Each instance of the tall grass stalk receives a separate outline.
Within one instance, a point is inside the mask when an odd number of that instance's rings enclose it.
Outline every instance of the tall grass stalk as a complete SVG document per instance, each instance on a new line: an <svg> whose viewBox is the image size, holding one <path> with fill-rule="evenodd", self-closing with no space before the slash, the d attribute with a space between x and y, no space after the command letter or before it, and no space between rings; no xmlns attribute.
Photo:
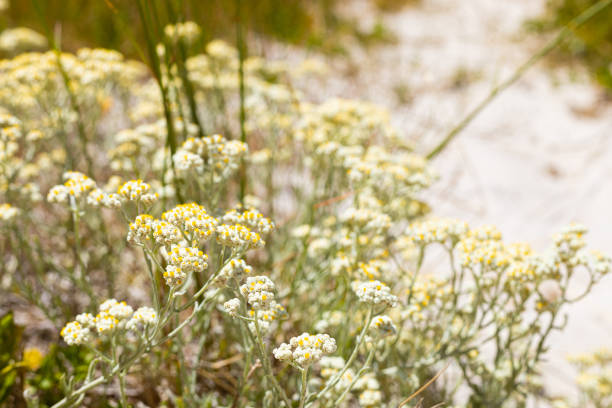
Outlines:
<svg viewBox="0 0 612 408"><path fill-rule="evenodd" d="M242 2L242 0L236 0L236 37L239 60L239 90L240 108L239 112L240 134L240 139L243 143L247 143L245 124L246 120L245 99L244 61L246 53L246 43L244 37ZM240 203L244 205L244 199L246 192L247 181L246 166L244 159L242 158L240 172L240 184L239 197Z"/></svg>
<svg viewBox="0 0 612 408"><path fill-rule="evenodd" d="M147 14L143 0L137 0L139 14L142 22L144 32L152 70L161 92L165 120L167 129L166 144L169 149L172 157L176 152L177 148L176 132L175 131L168 93L162 77L161 66L161 62L156 51L156 46L152 36L153 24ZM184 202L177 177L174 161L171 157L170 164L173 175L174 185L176 196L179 202ZM157 13L154 6L154 2L145 2L151 6L153 17L157 19Z"/></svg>

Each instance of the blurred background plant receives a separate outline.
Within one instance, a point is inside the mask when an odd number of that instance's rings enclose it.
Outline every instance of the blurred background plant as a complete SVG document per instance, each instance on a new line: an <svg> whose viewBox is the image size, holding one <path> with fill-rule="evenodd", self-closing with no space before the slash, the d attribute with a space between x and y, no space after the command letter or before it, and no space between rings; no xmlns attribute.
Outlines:
<svg viewBox="0 0 612 408"><path fill-rule="evenodd" d="M393 35L379 22L368 28L362 28L355 19L343 16L337 9L343 4L338 0L258 0L255 6L245 7L244 20L252 33L289 43L332 53L346 53L345 40L356 41L365 45L393 41ZM48 0L44 2L46 24L55 27L62 40L62 49L74 51L81 47L93 45L119 50L128 57L138 56L133 42L144 44L144 33L140 30L133 32L132 22L138 21L138 9L134 1L124 0L84 1L74 0ZM173 6L187 20L198 21L203 30L201 40L203 44L215 38L232 39L236 15L236 0L172 0ZM0 28L23 26L41 32L45 30L32 1L4 0L9 6L0 17ZM392 11L404 6L416 4L420 0L369 0L376 5L378 12ZM155 0L160 11L164 10L165 1ZM124 19L118 19L116 13L124 14Z"/></svg>
<svg viewBox="0 0 612 408"><path fill-rule="evenodd" d="M565 41L553 55L553 61L560 64L570 64L580 61L586 65L597 82L612 92L612 23L612 8L608 8L592 19L589 23L575 30L572 37ZM546 9L546 14L540 18L528 21L527 26L539 32L548 33L564 26L577 15L591 6L597 3L597 0L549 0Z"/></svg>

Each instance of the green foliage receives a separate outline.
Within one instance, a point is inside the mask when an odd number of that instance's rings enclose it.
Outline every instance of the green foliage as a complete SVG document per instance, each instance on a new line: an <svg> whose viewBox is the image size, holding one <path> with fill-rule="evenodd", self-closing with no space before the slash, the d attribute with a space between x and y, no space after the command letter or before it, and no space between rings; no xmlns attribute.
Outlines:
<svg viewBox="0 0 612 408"><path fill-rule="evenodd" d="M69 347L52 344L38 367L28 367L22 354L24 340L23 327L15 325L13 313L9 312L0 318L0 406L25 406L22 397L25 389L32 387L37 391L36 400L43 406L50 406L61 398L66 391L67 372L71 374L76 381L82 381L87 373L88 365L92 358L91 352L82 347Z"/></svg>
<svg viewBox="0 0 612 408"><path fill-rule="evenodd" d="M13 0L4 22L7 26L27 26L44 33L48 28L61 35L62 49L73 51L79 48L95 46L119 50L131 57L140 56L138 47L145 43L144 32L133 23L139 20L137 1L119 0L90 1L68 0L23 1ZM255 3L243 1L245 25L252 31L281 41L319 49L333 53L344 52L338 37L349 36L366 43L386 41L393 38L379 23L369 31L360 30L354 21L341 17L336 11L339 0L323 0L310 2L299 0L259 0ZM156 0L151 2L159 12L162 26L172 21L171 14L179 14L186 19L197 22L204 29L202 38L205 42L217 38L234 39L237 0ZM43 22L35 6L37 2L42 9Z"/></svg>
<svg viewBox="0 0 612 408"><path fill-rule="evenodd" d="M596 80L607 88L612 89L612 68L610 64L612 60L612 6L608 8L595 17L587 24L574 31L574 36L562 46L556 56L563 62L577 59L586 63ZM549 0L547 6L547 15L541 19L528 23L532 27L539 31L547 31L559 29L564 26L576 16L589 7L595 4L598 0Z"/></svg>
<svg viewBox="0 0 612 408"><path fill-rule="evenodd" d="M16 364L19 345L22 332L22 328L15 325L12 313L9 313L0 318L0 403L6 400L10 393L17 379L17 375Z"/></svg>
<svg viewBox="0 0 612 408"><path fill-rule="evenodd" d="M39 402L45 405L51 405L61 399L66 390L57 385L62 384L66 381L66 373L72 373L75 377L75 381L82 381L86 376L89 362L92 358L92 354L86 349L82 347L75 347L59 346L53 343L38 369L27 381L27 385L37 390Z"/></svg>
<svg viewBox="0 0 612 408"><path fill-rule="evenodd" d="M413 5L418 3L422 0L375 0L376 6L382 10L389 11L394 11L400 9L409 5Z"/></svg>

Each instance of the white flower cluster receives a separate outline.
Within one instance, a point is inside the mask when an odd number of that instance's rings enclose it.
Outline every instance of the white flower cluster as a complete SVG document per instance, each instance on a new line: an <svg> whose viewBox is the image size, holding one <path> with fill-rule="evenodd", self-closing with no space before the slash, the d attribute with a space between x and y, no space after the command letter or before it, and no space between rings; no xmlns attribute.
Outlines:
<svg viewBox="0 0 612 408"><path fill-rule="evenodd" d="M481 265L490 269L503 268L507 266L512 260L512 256L502 241L492 240L481 240L473 238L464 238L459 243L457 247L460 255L461 264L464 266L474 266Z"/></svg>
<svg viewBox="0 0 612 408"><path fill-rule="evenodd" d="M373 134L382 134L384 138L394 138L394 131L390 125L388 112L373 104L367 102L337 98L333 98L319 105L307 106L304 110L298 124L295 137L306 142L315 148L322 144L333 141L346 146L362 146L371 140Z"/></svg>
<svg viewBox="0 0 612 408"><path fill-rule="evenodd" d="M159 193L148 193L151 188L149 184L145 183L141 179L137 180L132 180L126 182L118 188L117 192L119 195L127 200L137 202L135 201L140 201L147 205L153 204L159 197Z"/></svg>
<svg viewBox="0 0 612 408"><path fill-rule="evenodd" d="M164 33L167 38L171 41L176 42L180 40L184 41L189 44L197 40L201 33L201 30L198 24L192 21L186 21L172 25L168 25L164 27Z"/></svg>
<svg viewBox="0 0 612 408"><path fill-rule="evenodd" d="M234 279L239 282L246 275L250 275L252 272L252 267L245 262L244 260L240 259L231 259L220 271L217 279L221 282L225 283L230 280Z"/></svg>
<svg viewBox="0 0 612 408"><path fill-rule="evenodd" d="M373 373L367 373L355 383L355 389L361 391L359 398L359 404L361 407L368 408L379 407L383 402L383 395L380 389L380 384Z"/></svg>
<svg viewBox="0 0 612 408"><path fill-rule="evenodd" d="M14 53L30 51L39 51L44 49L48 46L46 37L33 30L26 27L15 27L17 28L4 29L0 34L0 50L4 53Z"/></svg>
<svg viewBox="0 0 612 408"><path fill-rule="evenodd" d="M385 337L390 336L396 334L397 329L390 317L383 315L374 318L371 324L370 330L376 333L374 334L379 337Z"/></svg>
<svg viewBox="0 0 612 408"><path fill-rule="evenodd" d="M3 113L0 113L0 160L14 159L14 156L20 148L16 141L22 136L21 125L21 121L15 117L11 115Z"/></svg>
<svg viewBox="0 0 612 408"><path fill-rule="evenodd" d="M209 42L206 46L206 53L214 58L221 59L228 59L237 57L237 50L223 40L216 39Z"/></svg>
<svg viewBox="0 0 612 408"><path fill-rule="evenodd" d="M115 146L107 153L111 161L111 168L116 171L120 171L133 172L137 170L142 174L146 174L146 170L155 169L158 165L154 159L151 163L151 157L160 152L165 136L166 129L165 120L140 125L133 129L123 129L114 136L114 142ZM157 105L148 98L145 102L141 102L136 106L150 106L150 104ZM142 116L142 114L137 112L131 116Z"/></svg>
<svg viewBox="0 0 612 408"><path fill-rule="evenodd" d="M222 219L225 224L242 224L262 234L266 234L272 231L275 227L273 222L269 219L263 216L258 210L252 208L241 212L235 209L226 212Z"/></svg>
<svg viewBox="0 0 612 408"><path fill-rule="evenodd" d="M4 204L0 204L0 220L4 221L8 221L12 219L18 215L19 214L21 210L7 203L2 203Z"/></svg>
<svg viewBox="0 0 612 408"><path fill-rule="evenodd" d="M284 307L272 299L267 307L268 308L263 310L253 307L254 310L249 310L248 314L252 318L257 320L257 326L254 321L248 323L249 330L253 333L256 333L258 325L261 333L266 334L270 332L272 327L272 323L280 319L285 319L288 315Z"/></svg>
<svg viewBox="0 0 612 408"><path fill-rule="evenodd" d="M239 311L241 303L239 298L233 298L228 301L224 303L223 307L226 313L233 317L236 317Z"/></svg>
<svg viewBox="0 0 612 408"><path fill-rule="evenodd" d="M536 255L532 255L529 253L523 253L524 262L522 267L529 276L536 277L542 279L559 279L562 272L561 264L565 264L570 267L574 267L583 266L590 270L594 279L597 280L603 275L609 273L612 267L612 258L594 250L587 251L585 248L586 243L583 237L587 230L582 225L572 224L554 236L554 245L542 254ZM517 269L514 264L507 270L515 274Z"/></svg>
<svg viewBox="0 0 612 408"><path fill-rule="evenodd" d="M347 169L347 174L351 183L362 189L368 188L378 197L384 200L391 207L399 205L407 197L409 198L424 188L429 186L434 178L426 165L426 160L422 157L412 153L402 152L389 152L381 146L371 146L363 153L351 152L344 160L344 165Z"/></svg>
<svg viewBox="0 0 612 408"><path fill-rule="evenodd" d="M217 219L209 215L204 207L195 203L179 205L172 209L163 213L161 219L179 228L189 235L192 241L197 239L202 240L207 240L214 233L218 223Z"/></svg>
<svg viewBox="0 0 612 408"><path fill-rule="evenodd" d="M266 310L250 310L248 313L251 318L258 320L259 329L265 333L269 331L272 322L282 319L287 317L287 313L284 307L272 299L269 303L269 308ZM237 316L240 310L241 302L240 298L233 298L223 304L224 311L233 317ZM249 329L254 333L257 331L254 322L249 322Z"/></svg>
<svg viewBox="0 0 612 408"><path fill-rule="evenodd" d="M265 245L265 241L261 238L259 234L240 224L232 225L222 224L217 227L216 232L217 233L216 238L218 243L222 245L234 248L254 249L263 247Z"/></svg>
<svg viewBox="0 0 612 408"><path fill-rule="evenodd" d="M204 160L200 156L185 150L179 150L173 155L173 159L175 163L176 169L181 173L187 173L193 171L200 173L204 170Z"/></svg>
<svg viewBox="0 0 612 408"><path fill-rule="evenodd" d="M187 139L173 157L176 167L183 172L195 171L197 173L201 173L204 171L212 171L214 180L216 182L226 179L239 167L240 161L247 152L247 144L234 140L229 141L220 135L213 135L200 138L191 137Z"/></svg>
<svg viewBox="0 0 612 408"><path fill-rule="evenodd" d="M96 183L91 179L82 173L73 171L64 172L63 178L67 181L62 185L57 185L50 189L46 199L50 202L55 202L59 203L68 202L69 198L71 197L77 200L85 196L88 192L96 187Z"/></svg>
<svg viewBox="0 0 612 408"><path fill-rule="evenodd" d="M353 285L354 290L360 301L372 305L382 305L386 307L396 307L398 300L398 298L390 293L390 288L383 283L377 280L371 280L366 282L354 282Z"/></svg>
<svg viewBox="0 0 612 408"><path fill-rule="evenodd" d="M87 199L87 204L96 207L102 206L108 208L120 208L122 204L122 197L115 193L108 194L98 188L95 188L88 194Z"/></svg>
<svg viewBox="0 0 612 408"><path fill-rule="evenodd" d="M337 356L324 356L320 359L319 364L321 370L320 374L323 379L328 380L337 375L343 368L345 364L344 358ZM354 371L350 368L348 368L333 388L337 392L341 392L349 386L355 377Z"/></svg>
<svg viewBox="0 0 612 408"><path fill-rule="evenodd" d="M304 332L301 336L290 338L289 344L283 343L272 351L276 359L293 363L303 368L308 366L321 360L324 355L334 353L337 348L335 340L327 334L318 334L312 335Z"/></svg>
<svg viewBox="0 0 612 408"><path fill-rule="evenodd" d="M84 327L77 321L68 322L61 331L60 334L68 345L80 345L90 341L91 337L91 333L89 327Z"/></svg>
<svg viewBox="0 0 612 408"><path fill-rule="evenodd" d="M502 234L496 226L492 225L483 225L475 228L471 228L467 233L467 236L481 241L489 240L493 240L498 241L502 239Z"/></svg>
<svg viewBox="0 0 612 408"><path fill-rule="evenodd" d="M169 286L177 286L181 285L189 274L194 272L197 273L203 272L208 266L208 256L203 253L199 248L191 247L185 247L173 245L168 255L168 265L163 273L163 276Z"/></svg>
<svg viewBox="0 0 612 408"><path fill-rule="evenodd" d="M573 257L581 249L587 244L584 239L584 235L587 231L586 227L580 224L570 224L557 234L554 237L554 243L556 247L556 251L560 258L565 261Z"/></svg>
<svg viewBox="0 0 612 408"><path fill-rule="evenodd" d="M127 238L128 242L140 245L145 245L151 243L168 246L178 243L183 240L180 230L173 225L165 221L158 220L148 214L141 214L136 217L134 221L130 223Z"/></svg>
<svg viewBox="0 0 612 408"><path fill-rule="evenodd" d="M91 322L99 334L108 333L117 327L120 323L125 324L125 320L131 316L133 312L133 308L124 302L119 302L114 299L108 299L99 306L99 313L95 316Z"/></svg>
<svg viewBox="0 0 612 408"><path fill-rule="evenodd" d="M252 308L256 310L261 310L268 309L274 299L275 286L272 280L265 276L255 276L253 277L248 277L245 284L240 286L240 291Z"/></svg>
<svg viewBox="0 0 612 408"><path fill-rule="evenodd" d="M269 323L281 319L286 318L288 315L285 308L274 300L272 300L269 305L268 309L258 311L257 318L263 321Z"/></svg>
<svg viewBox="0 0 612 408"><path fill-rule="evenodd" d="M157 322L157 317L155 311L149 307L142 307L134 312L133 308L124 302L119 302L114 299L108 299L99 306L99 313L95 316L89 313L79 314L74 321L67 323L60 333L64 340L69 345L76 345L85 344L93 338L93 332L101 336L112 333L117 330L125 330L134 332Z"/></svg>
<svg viewBox="0 0 612 408"><path fill-rule="evenodd" d="M445 243L449 240L456 241L462 238L468 232L468 226L465 222L453 219L432 219L430 220L416 222L410 225L406 231L406 235L417 245L425 245L436 242L439 243Z"/></svg>
<svg viewBox="0 0 612 408"><path fill-rule="evenodd" d="M411 304L403 312L410 316L413 321L425 319L426 315L422 311L426 312L437 310L436 307L429 307L439 299L443 301L451 292L451 288L445 280L433 275L425 274L420 273L415 278L413 274L408 274L409 279L414 279L414 283L411 288L407 290L407 294L411 297Z"/></svg>
<svg viewBox="0 0 612 408"><path fill-rule="evenodd" d="M148 193L150 186L141 180L135 180L129 181L120 186L117 193L107 193L98 187L94 181L82 173L73 171L70 171L63 174L66 181L63 185L56 185L48 192L47 199L50 202L68 202L71 197L78 200L86 196L86 203L91 206L96 207L102 206L108 208L120 208L124 201L138 201L148 205L153 204L160 196L156 193Z"/></svg>
<svg viewBox="0 0 612 408"><path fill-rule="evenodd" d="M593 271L598 274L603 275L608 274L612 267L612 257L605 255L599 251L593 250L588 253L586 261L586 265Z"/></svg>
<svg viewBox="0 0 612 408"><path fill-rule="evenodd" d="M141 330L147 326L151 326L156 323L157 319L157 315L156 311L152 308L144 306L137 309L133 314L130 320L127 322L126 327L129 330L134 331Z"/></svg>
<svg viewBox="0 0 612 408"><path fill-rule="evenodd" d="M120 53L114 51L82 49L76 55L51 51L43 53L23 53L12 59L3 59L0 63L0 105L10 111L19 112L28 129L61 129L76 122L77 116L71 107L68 95L58 68L59 61L71 83L70 92L77 96L79 105L87 107L88 113L87 117L93 120L91 125L97 125L99 115L110 107L111 92L119 91L134 94L137 80L143 78L146 72L143 64L125 61ZM94 140L89 140L90 145L94 146Z"/></svg>
<svg viewBox="0 0 612 408"><path fill-rule="evenodd" d="M340 218L342 222L354 225L366 232L370 231L377 232L387 231L391 225L391 218L387 215L378 211L366 208L356 208L352 207L343 212Z"/></svg>

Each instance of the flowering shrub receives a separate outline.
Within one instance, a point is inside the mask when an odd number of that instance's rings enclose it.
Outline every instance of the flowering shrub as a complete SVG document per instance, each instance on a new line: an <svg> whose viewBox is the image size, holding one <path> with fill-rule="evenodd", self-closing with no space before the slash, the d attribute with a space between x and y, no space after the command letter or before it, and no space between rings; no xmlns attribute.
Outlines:
<svg viewBox="0 0 612 408"><path fill-rule="evenodd" d="M505 243L495 226L470 226L458 220L434 218L418 195L436 179L426 160L413 152L391 127L384 109L361 101L333 99L318 104L306 100L299 88L321 69L311 60L298 67L254 57L242 59L238 51L220 40L207 44L205 53L180 57L201 32L194 23L166 27L152 55L157 62L152 79L144 66L109 50L81 50L75 55L56 52L23 54L0 62L0 176L2 252L5 285L38 307L55 326L65 346L83 351L78 363L61 373L61 395L47 396L32 377L24 397L31 406L102 406L108 398L125 406L262 406L266 407L383 406L444 403L470 407L523 406L537 383L537 373L550 333L563 327L565 307L583 297L610 269L610 258L586 249L584 227L574 224L555 235L550 249L537 254L525 243ZM421 403L405 399L447 366L448 370L423 392ZM432 252L445 255L445 264L437 269L423 266ZM589 282L581 293L574 293L576 275L588 276ZM102 384L119 385L101 394Z"/></svg>

